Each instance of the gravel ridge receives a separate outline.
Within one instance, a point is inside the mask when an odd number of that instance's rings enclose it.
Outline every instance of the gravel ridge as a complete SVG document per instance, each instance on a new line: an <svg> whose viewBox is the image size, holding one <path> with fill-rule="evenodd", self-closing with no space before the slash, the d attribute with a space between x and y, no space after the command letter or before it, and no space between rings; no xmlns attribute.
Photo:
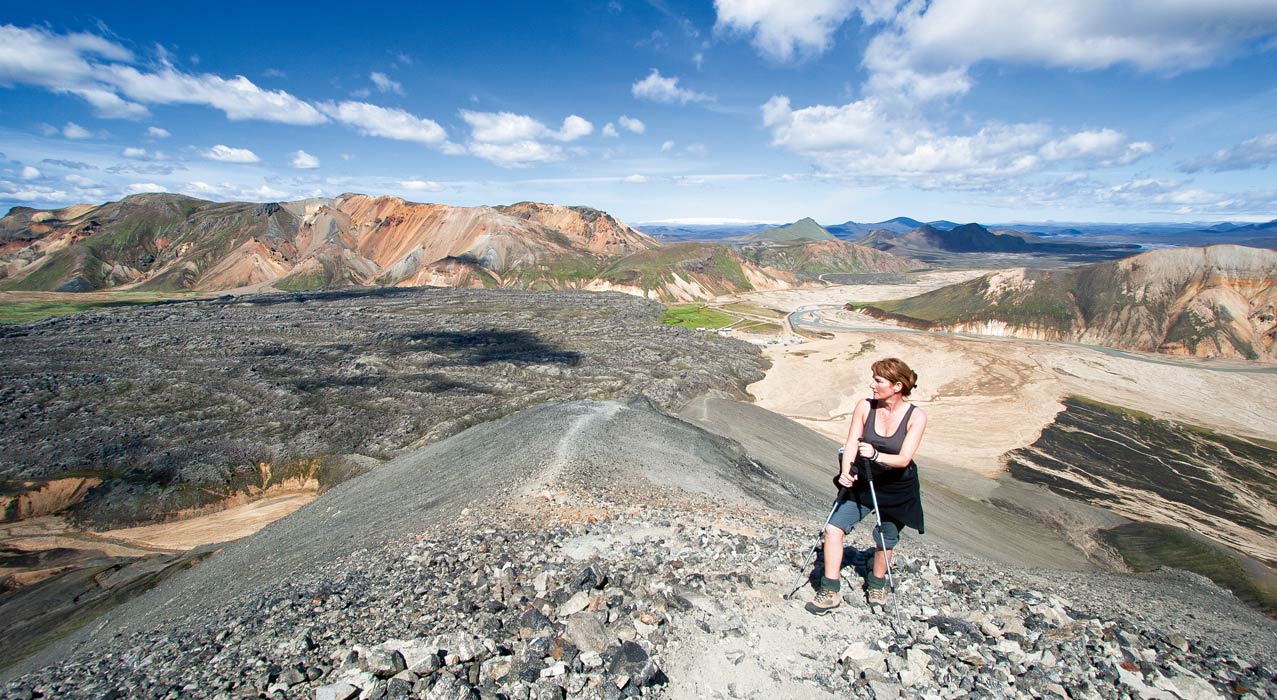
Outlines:
<svg viewBox="0 0 1277 700"><path fill-rule="evenodd" d="M789 478L782 465L760 463L735 443L660 412L647 403L583 402L544 405L467 431L352 481L118 611L55 662L9 681L5 698L469 698L770 697L947 698L970 697L1152 698L1277 697L1277 625L1200 577L1169 570L1144 576L1023 569L956 554L933 542L907 538L896 557L899 612L869 609L859 588L865 552L850 551L841 609L817 618L783 595L803 581L802 563L828 499ZM280 553L308 531L321 544L292 560ZM350 516L322 532L314 529L340 509ZM467 474L450 487L439 481L448 470ZM852 537L861 547L869 544L864 526ZM493 458L521 451L523 461Z"/></svg>

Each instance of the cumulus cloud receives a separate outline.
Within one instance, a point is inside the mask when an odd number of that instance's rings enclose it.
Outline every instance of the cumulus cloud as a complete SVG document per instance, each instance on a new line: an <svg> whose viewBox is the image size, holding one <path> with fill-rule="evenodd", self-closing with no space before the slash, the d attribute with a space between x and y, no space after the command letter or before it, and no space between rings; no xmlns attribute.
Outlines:
<svg viewBox="0 0 1277 700"><path fill-rule="evenodd" d="M855 0L803 0L797 3L790 0L715 0L714 4L717 14L715 31L750 35L754 46L763 56L778 62L787 62L820 54L830 47L834 31L857 9Z"/></svg>
<svg viewBox="0 0 1277 700"><path fill-rule="evenodd" d="M1127 65L1143 71L1173 73L1202 68L1235 55L1250 41L1277 32L1277 4L1260 0L1229 0L1208 4L1185 2L1166 3L1149 0L1115 3L1063 0L1045 5L1031 0L936 0L929 3L905 3L888 21L888 27L869 42L863 63L874 75L869 85L883 93L892 87L935 91L935 81L954 83L953 93L959 94L970 88L969 67L981 62L992 61L1091 70Z"/></svg>
<svg viewBox="0 0 1277 700"><path fill-rule="evenodd" d="M297 150L291 154L291 167L299 169L314 169L320 167L320 163L319 159L303 150Z"/></svg>
<svg viewBox="0 0 1277 700"><path fill-rule="evenodd" d="M154 138L167 138L171 135L169 131L159 127L152 126L147 129L148 135Z"/></svg>
<svg viewBox="0 0 1277 700"><path fill-rule="evenodd" d="M468 148L469 152L503 167L522 167L538 162L561 160L564 156L564 150L558 146L544 141L572 142L592 133L593 125L587 120L576 115L567 116L558 130L551 129L534 117L507 112L482 112L463 110L459 114L472 130Z"/></svg>
<svg viewBox="0 0 1277 700"><path fill-rule="evenodd" d="M25 180L31 180L40 178L42 174L40 170L31 166L24 166L20 171L19 176Z"/></svg>
<svg viewBox="0 0 1277 700"><path fill-rule="evenodd" d="M372 72L369 77L379 91L383 93L392 93L400 95L404 94L401 83L393 80L383 73L379 72Z"/></svg>
<svg viewBox="0 0 1277 700"><path fill-rule="evenodd" d="M649 177L639 174L633 174L623 178L623 182L634 184L641 184L649 182Z"/></svg>
<svg viewBox="0 0 1277 700"><path fill-rule="evenodd" d="M75 140L91 138L92 134L88 130L72 122L68 122L63 128L61 133L65 138Z"/></svg>
<svg viewBox="0 0 1277 700"><path fill-rule="evenodd" d="M131 66L117 65L103 66L98 72L101 77L129 97L142 102L157 104L192 104L209 106L222 111L230 120L259 120L298 125L312 125L325 122L325 117L314 106L282 90L264 90L242 75L227 79L212 74L192 75L180 72L168 66L154 73L142 72Z"/></svg>
<svg viewBox="0 0 1277 700"><path fill-rule="evenodd" d="M365 102L345 101L340 103L324 103L319 106L323 112L333 119L349 126L363 134L419 143L431 146L442 146L447 140L446 131L435 121L418 117L400 109L382 107Z"/></svg>
<svg viewBox="0 0 1277 700"><path fill-rule="evenodd" d="M1178 167L1181 171L1190 173L1205 170L1209 170L1217 172L1265 167L1277 160L1277 132L1270 132L1247 140L1230 148L1221 149L1209 155L1181 162Z"/></svg>
<svg viewBox="0 0 1277 700"><path fill-rule="evenodd" d="M675 147L675 142L671 140L667 140L662 143L660 150L662 152L668 152Z"/></svg>
<svg viewBox="0 0 1277 700"><path fill-rule="evenodd" d="M236 163L255 163L260 162L260 159L255 153L248 149L235 148L224 145L218 144L207 150L201 151L201 155L208 159L225 162Z"/></svg>
<svg viewBox="0 0 1277 700"><path fill-rule="evenodd" d="M662 103L678 103L682 104L712 101L709 96L689 89L679 87L679 78L662 76L658 69L654 68L647 77L634 83L631 88L632 95L639 99Z"/></svg>
<svg viewBox="0 0 1277 700"><path fill-rule="evenodd" d="M543 143L538 141L525 140L506 143L474 142L469 145L469 152L503 167L525 167L534 163L561 160L564 154L560 147Z"/></svg>
<svg viewBox="0 0 1277 700"><path fill-rule="evenodd" d="M638 134L643 134L646 128L645 124L640 120L636 118L631 118L622 114L618 119L620 126L633 133Z"/></svg>
<svg viewBox="0 0 1277 700"><path fill-rule="evenodd" d="M198 104L220 109L231 119L253 119L294 124L320 124L326 119L312 105L282 90L263 90L242 75L227 79L211 74L194 75L175 70L161 54L162 67L154 71L138 70L132 52L107 39L89 34L55 34L41 28L24 28L0 25L0 83L20 83L36 85L55 92L75 95L89 102L99 117L141 119L149 114L145 104Z"/></svg>
<svg viewBox="0 0 1277 700"><path fill-rule="evenodd" d="M124 186L124 191L130 194L155 193L161 193L166 192L166 188L162 185L157 183L132 183Z"/></svg>
<svg viewBox="0 0 1277 700"><path fill-rule="evenodd" d="M145 149L134 147L127 147L122 150L121 155L126 158L137 159L147 159L147 152Z"/></svg>
<svg viewBox="0 0 1277 700"><path fill-rule="evenodd" d="M434 181L418 179L403 180L398 184L404 189L414 191L437 192L444 189L443 185Z"/></svg>
<svg viewBox="0 0 1277 700"><path fill-rule="evenodd" d="M609 122L602 128L601 132L602 136L610 138L615 138L619 136L619 134L613 123Z"/></svg>
<svg viewBox="0 0 1277 700"><path fill-rule="evenodd" d="M827 172L923 179L945 176L947 185L961 179L1004 178L1040 170L1049 164L1070 162L1093 167L1125 165L1153 151L1152 144L1131 141L1126 134L1109 129L1058 135L1049 125L1032 123L1017 124L987 123L971 134L949 134L916 114L896 113L891 102L869 97L840 106L817 105L795 110L786 96L775 96L761 107L764 126L771 130L772 144L805 157Z"/></svg>

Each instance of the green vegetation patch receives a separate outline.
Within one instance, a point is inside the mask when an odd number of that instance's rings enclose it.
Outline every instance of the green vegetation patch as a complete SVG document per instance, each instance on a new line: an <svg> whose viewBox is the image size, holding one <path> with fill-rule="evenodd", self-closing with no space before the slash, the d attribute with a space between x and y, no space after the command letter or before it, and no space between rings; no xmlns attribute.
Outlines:
<svg viewBox="0 0 1277 700"><path fill-rule="evenodd" d="M1252 576L1243 565L1217 546L1193 536L1178 527L1147 523L1132 523L1098 532L1099 539L1117 550L1131 568L1138 572L1152 571L1161 566L1168 566L1200 574L1231 591L1240 599L1258 608L1270 616L1277 617L1277 578L1269 576Z"/></svg>
<svg viewBox="0 0 1277 700"><path fill-rule="evenodd" d="M721 328L732 325L737 319L723 312L702 305L689 304L672 306L667 309L663 315L662 322L667 325L673 325L691 329L701 328L714 329Z"/></svg>

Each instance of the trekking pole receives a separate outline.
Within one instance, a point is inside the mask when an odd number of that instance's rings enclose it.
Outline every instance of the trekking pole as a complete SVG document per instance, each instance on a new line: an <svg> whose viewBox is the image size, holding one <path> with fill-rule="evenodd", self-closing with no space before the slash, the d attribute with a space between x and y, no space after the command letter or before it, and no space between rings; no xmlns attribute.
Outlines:
<svg viewBox="0 0 1277 700"><path fill-rule="evenodd" d="M872 478L872 464L866 471L876 522L875 531L878 537L878 544L881 548L886 565L887 584L891 590L892 602L894 613L896 632L899 636L900 620L898 602L892 571L891 558L888 554L885 544L885 536L882 532L882 522Z"/></svg>
<svg viewBox="0 0 1277 700"><path fill-rule="evenodd" d="M822 546L824 533L838 505L844 498L846 487L840 487L826 520L819 531L817 543L810 548L808 555L800 571L799 581L791 591L783 596L783 600L790 600L810 577L809 568L814 561L818 547Z"/></svg>

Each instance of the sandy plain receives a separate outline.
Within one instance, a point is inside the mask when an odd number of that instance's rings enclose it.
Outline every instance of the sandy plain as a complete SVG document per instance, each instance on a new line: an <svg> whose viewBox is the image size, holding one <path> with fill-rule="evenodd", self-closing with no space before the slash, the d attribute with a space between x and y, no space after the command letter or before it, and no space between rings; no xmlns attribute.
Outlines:
<svg viewBox="0 0 1277 700"><path fill-rule="evenodd" d="M1076 395L1240 436L1269 439L1277 433L1277 415L1272 398L1277 392L1277 365L1249 362L1198 360L1062 343L907 331L840 308L844 303L904 298L980 275L982 271L963 270L922 274L910 283L836 286L738 295L756 305L791 312L798 327L821 331L834 337L765 345L762 350L772 364L764 379L748 387L758 404L840 441L845 437L854 402L867 397L871 363L893 355L908 361L920 378L911 400L929 413L930 425L920 454L990 477L1002 471L999 455L1033 443L1061 409L1064 396Z"/></svg>

